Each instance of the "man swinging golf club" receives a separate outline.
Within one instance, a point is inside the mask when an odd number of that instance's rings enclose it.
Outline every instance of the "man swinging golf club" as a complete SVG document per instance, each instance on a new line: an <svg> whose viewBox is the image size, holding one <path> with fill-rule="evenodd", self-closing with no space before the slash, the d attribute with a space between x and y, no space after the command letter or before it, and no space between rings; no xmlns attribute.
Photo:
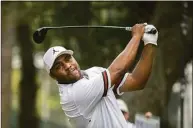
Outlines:
<svg viewBox="0 0 193 128"><path fill-rule="evenodd" d="M79 128L127 128L127 123L116 101L115 94L121 95L125 92L140 90L144 88L152 69L153 59L154 59L158 36L158 32L155 34L145 33L153 28L156 29L153 25L141 24L137 24L132 27L132 37L131 39L125 48L114 60L107 69L100 67L92 67L86 70L81 70L77 62L73 56L73 50L68 50L63 47L59 46L52 47L47 50L43 58L45 65L46 69L51 77L56 80L59 88L60 103L64 112L68 117L70 122L74 127ZM132 64L136 56L137 52L141 39L142 39L145 45L140 59L135 68L131 73L126 73Z"/></svg>

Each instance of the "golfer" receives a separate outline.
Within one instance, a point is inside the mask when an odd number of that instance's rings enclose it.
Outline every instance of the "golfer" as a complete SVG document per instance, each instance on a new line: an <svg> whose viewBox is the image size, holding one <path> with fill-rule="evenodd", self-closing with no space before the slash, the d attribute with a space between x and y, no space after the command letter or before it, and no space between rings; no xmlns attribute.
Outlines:
<svg viewBox="0 0 193 128"><path fill-rule="evenodd" d="M108 68L96 67L92 67L88 69L84 70L80 69L79 65L73 56L73 50L68 50L63 47L59 46L52 47L47 50L43 58L44 64L45 62L45 67L50 76L57 81L57 84L59 88L60 103L64 112L68 117L70 122L74 127L79 128L128 128L127 123L119 107L115 97L115 94L121 95L125 92L140 90L144 88L147 81L150 75L152 68L153 61L155 54L158 36L158 32L155 34L151 34L145 33L153 28L155 29L154 25L141 24L137 24L132 27L132 37L131 39L125 48L114 60L109 66ZM138 48L142 39L145 45L140 59L133 71L130 73L126 73L132 64L135 59L138 49Z"/></svg>

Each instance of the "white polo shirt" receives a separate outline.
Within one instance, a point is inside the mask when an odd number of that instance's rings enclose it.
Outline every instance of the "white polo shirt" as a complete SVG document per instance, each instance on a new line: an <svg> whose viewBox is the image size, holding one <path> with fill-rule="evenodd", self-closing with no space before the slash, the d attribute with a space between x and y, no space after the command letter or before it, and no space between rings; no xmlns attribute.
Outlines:
<svg viewBox="0 0 193 128"><path fill-rule="evenodd" d="M78 81L72 84L58 84L59 90L60 99L60 103L64 112L68 117L71 124L76 128L126 128L129 126L128 125L117 103L114 93L121 95L119 92L119 86L120 88L123 84L128 74L127 74L119 81L120 82L112 87L111 86L110 75L108 70L100 67L93 67L84 71L84 77Z"/></svg>

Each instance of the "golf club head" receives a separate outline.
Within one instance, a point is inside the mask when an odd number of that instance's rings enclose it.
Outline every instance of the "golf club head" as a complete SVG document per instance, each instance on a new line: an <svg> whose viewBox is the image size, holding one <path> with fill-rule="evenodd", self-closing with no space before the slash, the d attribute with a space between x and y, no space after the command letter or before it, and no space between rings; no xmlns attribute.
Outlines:
<svg viewBox="0 0 193 128"><path fill-rule="evenodd" d="M43 42L45 38L46 34L48 30L47 28L43 27L44 28L40 28L35 31L33 35L33 39L35 42L35 43L39 44Z"/></svg>

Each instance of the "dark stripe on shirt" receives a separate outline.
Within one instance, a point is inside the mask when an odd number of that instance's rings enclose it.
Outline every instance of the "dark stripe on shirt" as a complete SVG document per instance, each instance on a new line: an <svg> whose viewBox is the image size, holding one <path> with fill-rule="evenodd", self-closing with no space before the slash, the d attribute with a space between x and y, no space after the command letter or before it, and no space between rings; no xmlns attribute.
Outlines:
<svg viewBox="0 0 193 128"><path fill-rule="evenodd" d="M104 91L103 96L106 96L107 95L108 85L108 81L107 72L105 71L103 72L102 72L104 84Z"/></svg>
<svg viewBox="0 0 193 128"><path fill-rule="evenodd" d="M122 81L124 77L124 75L122 78L118 80L116 84L114 86L113 90L114 94L117 94L117 89Z"/></svg>

